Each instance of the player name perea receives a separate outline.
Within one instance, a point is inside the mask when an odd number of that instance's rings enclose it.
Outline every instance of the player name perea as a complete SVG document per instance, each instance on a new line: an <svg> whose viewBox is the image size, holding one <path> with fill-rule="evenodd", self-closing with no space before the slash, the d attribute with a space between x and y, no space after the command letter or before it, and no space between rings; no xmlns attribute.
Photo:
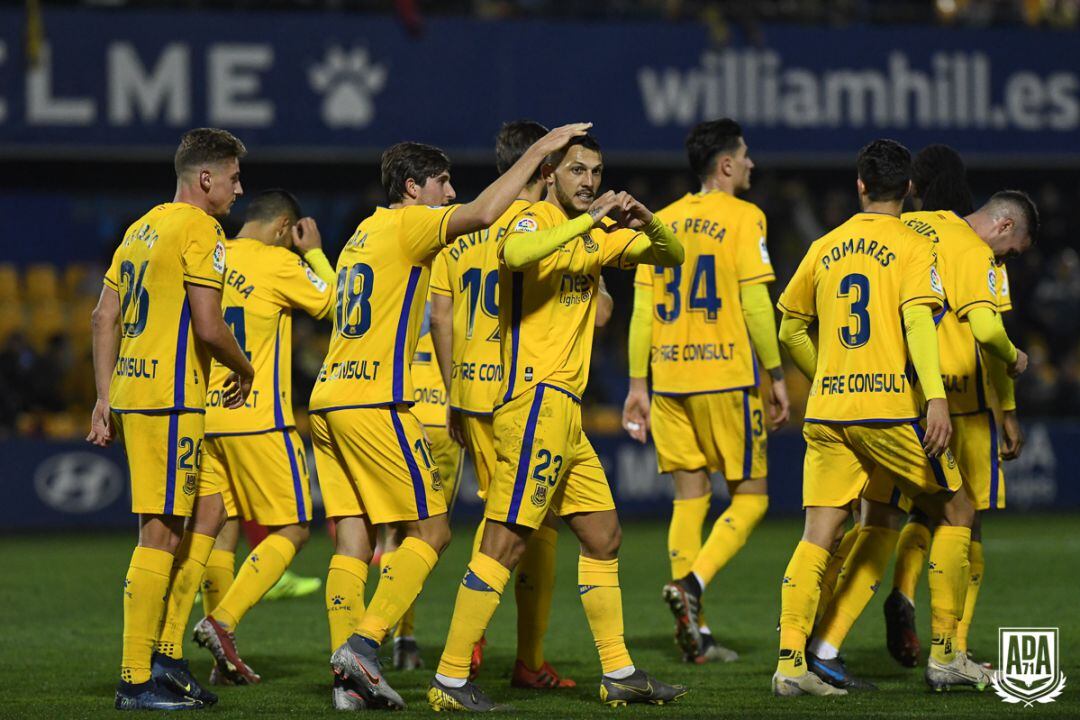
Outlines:
<svg viewBox="0 0 1080 720"><path fill-rule="evenodd" d="M323 382L335 380L349 380L376 381L381 361L355 360L341 362L334 362L329 367L323 364L318 377L318 381Z"/></svg>
<svg viewBox="0 0 1080 720"><path fill-rule="evenodd" d="M226 268L225 284L236 289L245 299L249 298L255 289L254 285L249 283L244 275L238 271Z"/></svg>
<svg viewBox="0 0 1080 720"><path fill-rule="evenodd" d="M853 373L846 375L824 375L818 384L821 395L832 395L866 393L894 393L901 394L908 391L908 379L906 375L893 373Z"/></svg>
<svg viewBox="0 0 1080 720"><path fill-rule="evenodd" d="M681 232L697 234L706 236L720 243L726 234L726 227L721 225L714 220L706 218L686 217L681 224L677 222L673 222L669 224L672 231L677 234Z"/></svg>
<svg viewBox="0 0 1080 720"><path fill-rule="evenodd" d="M156 378L156 371L159 363L159 359L151 359L120 356L117 360L115 371L116 376L121 377L153 379Z"/></svg>
<svg viewBox="0 0 1080 720"><path fill-rule="evenodd" d="M879 262L882 267L888 267L892 261L896 258L896 254L890 250L888 246L875 240L868 241L863 238L856 239L850 238L835 245L821 258L824 269L828 271L832 262L838 261L845 256L856 254L864 254Z"/></svg>

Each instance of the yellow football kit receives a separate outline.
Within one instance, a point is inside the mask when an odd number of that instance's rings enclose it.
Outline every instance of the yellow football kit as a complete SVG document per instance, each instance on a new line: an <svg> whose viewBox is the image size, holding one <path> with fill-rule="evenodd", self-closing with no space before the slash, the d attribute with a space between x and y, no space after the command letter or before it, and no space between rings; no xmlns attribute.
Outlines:
<svg viewBox="0 0 1080 720"><path fill-rule="evenodd" d="M225 262L224 236L218 222L199 208L185 203L164 203L153 208L129 227L104 278L105 284L119 293L121 308L121 338L118 358L110 389L110 403L119 435L124 441L131 477L133 513L191 515L203 442L204 411L210 354L192 333L186 283L221 289Z"/></svg>
<svg viewBox="0 0 1080 720"><path fill-rule="evenodd" d="M409 206L395 209L378 208L374 214L362 221L339 255L333 331L328 351L310 399L312 435L319 478L328 517L367 514L374 524L422 519L447 511L440 478L420 422L409 410L415 391L410 368L422 326L431 262L447 241L446 226L456 207Z"/></svg>
<svg viewBox="0 0 1080 720"><path fill-rule="evenodd" d="M977 307L985 307L1002 313L1004 304L1010 306L1004 268L997 265L993 251L971 228L964 219L949 211L906 212L901 219L910 227L933 241L947 301L945 310L936 314L942 378L953 419L952 450L956 456L967 491L979 510L1004 507L1004 476L998 444L997 428L991 401L992 394L985 360L967 321L968 314Z"/></svg>
<svg viewBox="0 0 1080 720"><path fill-rule="evenodd" d="M456 498L460 480L462 448L450 436L446 428L448 395L446 391L440 369L436 360L430 329L430 300L425 309L424 320L412 364L412 374L414 385L414 403L412 413L422 424L428 437L432 459L439 470L447 503L451 510Z"/></svg>
<svg viewBox="0 0 1080 720"><path fill-rule="evenodd" d="M557 514L615 509L610 489L595 452L581 428L580 399L587 383L595 319L595 300L601 266L632 267L628 252L640 234L629 230L608 231L596 229L572 239L555 252L522 271L512 271L502 262L499 268L500 299L499 314L503 366L506 370L492 424L496 451L496 472L488 492L485 515L495 520L538 528L551 507ZM498 243L500 258L508 237L552 228L567 222L564 212L553 204L543 201L527 206L511 224L511 229Z"/></svg>
<svg viewBox="0 0 1080 720"><path fill-rule="evenodd" d="M496 456L492 422L493 410L500 396L499 391L503 378L503 366L500 348L498 244L506 233L512 220L531 203L516 199L492 227L460 237L438 255L432 266L431 292L452 298L453 313L453 367L450 392L450 404L459 411L468 454L472 459L478 483L478 495L484 499L494 473Z"/></svg>
<svg viewBox="0 0 1080 720"><path fill-rule="evenodd" d="M657 213L679 238L685 250L684 264L670 268L639 265L634 284L653 290L651 367L653 399L651 421L660 472L706 468L710 473L721 471L729 482L767 475L766 442L762 404L757 389L759 378L757 361L742 311L740 286L772 282L775 276L767 250L765 216L757 206L720 191L687 195Z"/></svg>
<svg viewBox="0 0 1080 720"><path fill-rule="evenodd" d="M936 268L932 242L905 226L898 217L876 213L859 213L812 244L777 304L784 313L818 324L817 364L806 409L803 506L843 506L861 495L875 466L881 465L892 471L908 495L958 489L962 485L954 457L947 451L941 459L928 459L922 448L918 400L906 371L908 357L902 315L903 308L917 304L937 309L944 306L942 282Z"/></svg>
<svg viewBox="0 0 1080 720"><path fill-rule="evenodd" d="M272 527L311 520L311 497L303 443L294 428L292 405L292 309L302 310L316 318L325 317L333 307L334 292L301 258L286 248L267 245L255 239L240 238L226 241L227 263L222 303L224 317L243 351L247 354L256 372L250 396L243 408L232 410L222 407L223 386L231 371L219 363L212 363L207 404L205 452L199 490L200 496L221 493L230 517L240 516Z"/></svg>

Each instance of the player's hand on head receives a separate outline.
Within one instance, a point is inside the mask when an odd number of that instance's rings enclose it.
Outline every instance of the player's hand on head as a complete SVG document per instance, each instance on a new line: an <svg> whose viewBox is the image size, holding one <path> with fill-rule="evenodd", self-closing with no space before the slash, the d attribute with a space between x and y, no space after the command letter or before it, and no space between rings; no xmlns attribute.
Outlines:
<svg viewBox="0 0 1080 720"><path fill-rule="evenodd" d="M1028 366L1028 355L1022 350L1017 347L1017 358L1012 364L1008 366L1008 374L1014 378L1025 372Z"/></svg>
<svg viewBox="0 0 1080 720"><path fill-rule="evenodd" d="M573 138L585 135L592 126L590 122L572 123L558 127L550 131L532 146L545 156L561 149Z"/></svg>
<svg viewBox="0 0 1080 720"><path fill-rule="evenodd" d="M322 248L321 235L314 219L310 217L304 217L297 221L291 229L292 237L294 245L301 254L303 254L315 249Z"/></svg>
<svg viewBox="0 0 1080 720"><path fill-rule="evenodd" d="M774 431L778 429L788 421L790 417L790 402L785 380L781 378L772 380L770 391L770 430Z"/></svg>
<svg viewBox="0 0 1080 720"><path fill-rule="evenodd" d="M111 409L108 401L99 399L95 404L92 414L90 432L85 440L99 447L107 447L115 438L115 431L111 421Z"/></svg>
<svg viewBox="0 0 1080 720"><path fill-rule="evenodd" d="M1025 442L1025 438L1015 410L1004 412L1002 420L1002 458L1006 460L1013 460L1019 457Z"/></svg>
<svg viewBox="0 0 1080 720"><path fill-rule="evenodd" d="M923 440L923 447L928 457L935 458L945 451L951 439L952 429L947 400L943 398L929 400L927 410L926 428Z"/></svg>
<svg viewBox="0 0 1080 720"><path fill-rule="evenodd" d="M623 427L633 439L643 444L647 442L648 434L650 427L650 400L647 390L631 388L624 403L622 422Z"/></svg>
<svg viewBox="0 0 1080 720"><path fill-rule="evenodd" d="M599 224L601 220L614 210L619 205L619 194L610 190L595 198L587 211L593 217L594 226Z"/></svg>

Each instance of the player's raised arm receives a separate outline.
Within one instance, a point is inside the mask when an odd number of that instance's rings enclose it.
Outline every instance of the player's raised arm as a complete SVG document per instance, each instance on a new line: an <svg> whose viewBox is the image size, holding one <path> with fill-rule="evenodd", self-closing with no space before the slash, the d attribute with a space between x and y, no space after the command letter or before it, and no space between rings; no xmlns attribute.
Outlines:
<svg viewBox="0 0 1080 720"><path fill-rule="evenodd" d="M97 446L105 447L116 437L111 421L111 410L109 397L111 381L115 371L119 351L121 334L120 327L120 301L118 291L107 284L102 290L98 303L91 315L93 362L97 398L92 414L90 432L86 440Z"/></svg>
<svg viewBox="0 0 1080 720"><path fill-rule="evenodd" d="M292 235L294 247L298 250L305 261L319 278L332 287L336 280L334 270L322 249L321 236L314 218L305 217L299 219L290 231Z"/></svg>
<svg viewBox="0 0 1080 720"><path fill-rule="evenodd" d="M222 293L220 289L188 283L186 287L190 306L192 327L198 339L208 347L213 358L234 372L224 386L223 406L233 409L242 406L250 393L254 376L254 369L223 318L221 307Z"/></svg>
<svg viewBox="0 0 1080 720"><path fill-rule="evenodd" d="M571 139L585 134L592 123L574 123L554 129L535 143L504 173L471 202L460 206L448 220L446 230L447 241L468 232L486 228L493 224L518 196L540 165L548 155L563 148Z"/></svg>

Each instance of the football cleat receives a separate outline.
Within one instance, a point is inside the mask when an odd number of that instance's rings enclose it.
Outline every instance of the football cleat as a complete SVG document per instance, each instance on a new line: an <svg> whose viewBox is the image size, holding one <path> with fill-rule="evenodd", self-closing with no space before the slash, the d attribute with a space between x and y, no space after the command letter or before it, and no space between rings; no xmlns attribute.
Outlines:
<svg viewBox="0 0 1080 720"><path fill-rule="evenodd" d="M467 681L463 686L455 688L445 685L435 677L428 689L427 698L430 706L435 712L450 711L483 712L490 712L507 708L496 705L473 681Z"/></svg>
<svg viewBox="0 0 1080 720"><path fill-rule="evenodd" d="M954 660L947 664L941 664L930 657L925 673L925 679L928 685L936 692L947 690L952 687L969 686L981 691L991 684L993 673L982 666L970 660L964 652L954 652Z"/></svg>
<svg viewBox="0 0 1080 720"><path fill-rule="evenodd" d="M486 637L482 636L480 640L474 645L470 661L469 680L474 681L478 677L483 659L483 655L486 644Z"/></svg>
<svg viewBox="0 0 1080 720"><path fill-rule="evenodd" d="M196 624L193 631L193 637L196 643L207 650L212 654L219 669L227 674L228 678L235 684L256 684L261 682L261 677L250 668L240 657L237 651L234 634L228 631L211 616L207 616Z"/></svg>
<svg viewBox="0 0 1080 720"><path fill-rule="evenodd" d="M361 643L362 648L358 653L347 641L334 651L330 660L334 674L343 680L351 680L370 708L405 709L405 703L401 696L391 687L382 674L376 649L365 642Z"/></svg>
<svg viewBox="0 0 1080 720"><path fill-rule="evenodd" d="M791 677L784 675L777 671L772 678L772 692L774 696L782 697L808 695L818 696L841 695L847 695L847 690L835 687L825 682L817 675L811 672L804 672L801 676Z"/></svg>
<svg viewBox="0 0 1080 720"><path fill-rule="evenodd" d="M204 689L195 679L190 672L188 661L181 659L174 659L164 654L155 652L152 656L151 665L152 678L161 686L165 687L175 694L197 700L208 706L215 704L219 700L216 695Z"/></svg>
<svg viewBox="0 0 1080 720"><path fill-rule="evenodd" d="M332 704L335 710L348 711L357 711L367 709L367 702L351 680L345 680L335 675L332 690Z"/></svg>
<svg viewBox="0 0 1080 720"><path fill-rule="evenodd" d="M844 661L839 656L832 659L823 659L807 651L806 658L809 671L825 682L834 687L851 691L873 691L878 689L876 685L855 676L849 672Z"/></svg>
<svg viewBox="0 0 1080 720"><path fill-rule="evenodd" d="M884 602L888 652L903 667L917 667L921 648L915 623L915 607L898 589L894 589Z"/></svg>
<svg viewBox="0 0 1080 720"><path fill-rule="evenodd" d="M600 697L602 702L611 707L618 707L633 703L643 703L659 705L674 701L686 695L689 691L686 686L668 684L651 677L644 670L636 669L634 673L624 679L615 679L603 676L600 687Z"/></svg>
<svg viewBox="0 0 1080 720"><path fill-rule="evenodd" d="M719 644L710 633L702 633L702 647L701 652L696 655L692 655L684 653L682 661L697 664L704 664L712 662L731 662L736 661L739 657L737 652Z"/></svg>
<svg viewBox="0 0 1080 720"><path fill-rule="evenodd" d="M684 654L693 657L700 655L703 649L699 615L701 609L700 592L695 592L697 582L692 575L668 583L664 587L662 593L664 599L668 604L676 622L676 639Z"/></svg>
<svg viewBox="0 0 1080 720"><path fill-rule="evenodd" d="M231 673L225 665L221 663L215 663L210 672L209 679L209 684L215 686L234 686L238 684L233 678Z"/></svg>
<svg viewBox="0 0 1080 720"><path fill-rule="evenodd" d="M562 678L549 663L545 661L538 670L531 670L519 658L515 663L510 683L512 687L531 689L563 689L576 687L576 682L569 678Z"/></svg>
<svg viewBox="0 0 1080 720"><path fill-rule="evenodd" d="M422 660L417 642L414 638L408 637L400 637L394 639L392 657L393 666L395 670L414 670L422 668L424 664Z"/></svg>
<svg viewBox="0 0 1080 720"><path fill-rule="evenodd" d="M264 595L262 599L270 601L281 599L305 597L316 592L322 587L322 579L315 577L302 577L291 571L286 570L276 584L268 591Z"/></svg>
<svg viewBox="0 0 1080 720"><path fill-rule="evenodd" d="M120 710L161 710L165 711L198 710L206 707L202 702L188 697L175 694L152 679L143 683L133 684L122 681L117 686L115 697L115 709Z"/></svg>

